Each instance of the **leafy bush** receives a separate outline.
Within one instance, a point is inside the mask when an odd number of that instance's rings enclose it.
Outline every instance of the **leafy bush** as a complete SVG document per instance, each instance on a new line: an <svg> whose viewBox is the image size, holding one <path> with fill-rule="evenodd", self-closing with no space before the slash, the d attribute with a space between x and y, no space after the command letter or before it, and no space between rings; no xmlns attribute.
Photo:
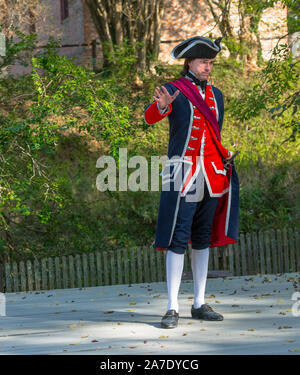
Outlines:
<svg viewBox="0 0 300 375"><path fill-rule="evenodd" d="M149 162L152 155L166 155L169 131L167 119L154 125L146 125L143 119L144 108L151 102L155 86L160 85L179 76L181 66L157 63L155 73L137 78L133 70L134 59L129 50L116 53L117 67L95 73L75 64L70 60L55 53L55 41L50 41L44 53L32 57L33 72L20 78L6 77L0 78L0 118L1 196L0 209L1 231L0 252L3 260L20 259L67 254L150 244L154 238L159 198L159 192L142 191L134 192L99 192L96 187L96 179L99 171L96 167L96 160L102 155L113 155L118 168L119 147L128 147L128 158L133 155L144 155ZM258 73L242 79L242 67L225 59L220 59L215 66L212 79L214 84L222 89L225 100L225 120L222 133L222 144L232 150L238 149L242 152L236 161L241 183L241 202L240 231L248 231L298 225L299 217L299 144L296 137L294 142L284 142L289 136L290 129L281 125L291 124L292 114L286 110L279 122L269 111L279 97L278 105L282 104L283 98L295 92L293 86L286 86L279 96L264 97L268 102L253 116L248 116L254 104L260 104L248 89L259 88Z"/></svg>

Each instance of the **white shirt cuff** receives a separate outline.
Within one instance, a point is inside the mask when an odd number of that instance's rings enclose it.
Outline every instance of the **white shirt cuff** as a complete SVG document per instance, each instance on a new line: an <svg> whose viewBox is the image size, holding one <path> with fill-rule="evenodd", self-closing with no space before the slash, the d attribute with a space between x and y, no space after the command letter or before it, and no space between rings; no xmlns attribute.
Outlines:
<svg viewBox="0 0 300 375"><path fill-rule="evenodd" d="M161 115L164 115L170 108L170 106L169 105L164 108L165 109L160 109L159 105L158 104L157 102L157 107Z"/></svg>

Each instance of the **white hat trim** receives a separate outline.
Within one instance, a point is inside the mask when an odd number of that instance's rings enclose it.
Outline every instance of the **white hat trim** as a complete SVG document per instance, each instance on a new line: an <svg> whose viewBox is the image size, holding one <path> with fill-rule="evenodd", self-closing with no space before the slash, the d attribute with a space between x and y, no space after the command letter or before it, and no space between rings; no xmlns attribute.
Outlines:
<svg viewBox="0 0 300 375"><path fill-rule="evenodd" d="M216 48L213 47L209 44L202 40L197 40L192 43L185 48L179 53L177 57L174 56L174 53L175 49L184 43L186 43L187 40L185 40L185 41L181 43L173 49L171 55L174 59L178 59L179 58L187 51L191 48L198 44L204 44L211 48L212 49L216 51L220 51L221 50L221 46L219 49L218 47ZM192 39L191 37L190 39Z"/></svg>

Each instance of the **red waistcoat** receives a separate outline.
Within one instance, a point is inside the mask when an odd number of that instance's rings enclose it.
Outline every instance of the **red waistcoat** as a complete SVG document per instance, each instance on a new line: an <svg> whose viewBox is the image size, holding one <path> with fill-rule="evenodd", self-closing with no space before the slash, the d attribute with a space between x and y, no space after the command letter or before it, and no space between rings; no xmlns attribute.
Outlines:
<svg viewBox="0 0 300 375"><path fill-rule="evenodd" d="M183 186L181 192L181 196L185 196L199 172L202 169L207 185L211 197L219 197L223 195L228 191L229 185L229 180L227 172L224 168L222 160L231 156L231 152L222 146L221 142L217 139L216 134L202 114L198 110L194 105L193 108L193 122L186 149L182 159L190 162L190 169L188 170L183 182ZM153 102L149 107L145 113L145 119L147 123L154 123L160 120L167 115L171 113L172 109L172 105L170 105L170 109L166 114L161 115L157 107L157 102ZM217 115L216 108L216 104L211 85L206 84L205 101L216 117ZM197 86L193 83L197 90Z"/></svg>

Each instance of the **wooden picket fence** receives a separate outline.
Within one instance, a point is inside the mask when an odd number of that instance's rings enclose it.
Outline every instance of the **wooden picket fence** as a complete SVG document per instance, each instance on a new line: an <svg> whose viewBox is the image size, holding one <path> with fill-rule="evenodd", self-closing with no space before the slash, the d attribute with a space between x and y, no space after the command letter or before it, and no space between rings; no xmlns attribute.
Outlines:
<svg viewBox="0 0 300 375"><path fill-rule="evenodd" d="M151 247L140 247L107 252L99 252L41 259L41 260L13 262L0 265L0 292L15 292L70 288L79 288L105 285L147 283L165 281L165 251L157 251ZM219 248L210 248L209 271L227 270L231 276L300 272L300 237L298 229L287 228L289 229L264 231L241 234L238 243ZM184 275L191 274L191 250L190 245L185 254Z"/></svg>

